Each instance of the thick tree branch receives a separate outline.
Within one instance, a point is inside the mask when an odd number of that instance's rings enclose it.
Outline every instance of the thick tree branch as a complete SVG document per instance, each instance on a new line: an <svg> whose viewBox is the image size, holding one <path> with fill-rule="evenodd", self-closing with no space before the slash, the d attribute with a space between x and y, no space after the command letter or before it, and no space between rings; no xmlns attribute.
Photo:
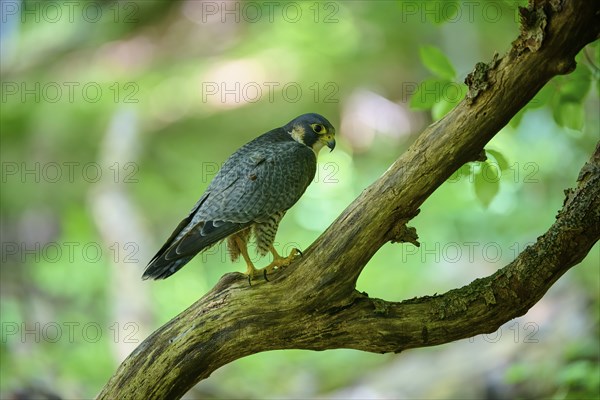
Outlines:
<svg viewBox="0 0 600 400"><path fill-rule="evenodd" d="M99 398L172 398L181 396L198 381L207 377L217 368L241 357L267 350L297 348L319 350L338 348L351 348L374 352L396 352L409 348L435 345L495 330L503 323L526 312L564 272L581 260L600 236L600 159L599 148L582 171L577 189L568 192L564 207L553 226L513 262L493 275L442 295L394 303L372 298L355 290L355 283L363 268L376 251L388 241L415 239L404 227L427 197L465 162L477 158L485 145L535 94L553 76L573 71L574 57L585 45L598 37L600 6L598 1L580 0L567 1L536 1L537 6L523 12L521 35L507 55L488 64L478 64L468 79L470 90L467 98L443 119L430 126L384 175L364 191L308 250L300 261L271 277L271 282L259 282L250 287L241 273L226 274L208 294L147 338L122 364L100 394Z"/></svg>

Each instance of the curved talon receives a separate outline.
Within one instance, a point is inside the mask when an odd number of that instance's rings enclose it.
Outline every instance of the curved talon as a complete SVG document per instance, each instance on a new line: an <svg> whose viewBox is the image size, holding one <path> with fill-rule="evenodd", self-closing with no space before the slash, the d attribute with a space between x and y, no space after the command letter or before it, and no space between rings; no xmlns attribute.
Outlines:
<svg viewBox="0 0 600 400"><path fill-rule="evenodd" d="M301 257L303 254L299 249L295 248L291 251L288 257L281 257L275 250L271 245L271 251L273 255L273 261L269 265L265 267L260 269L248 268L248 278L250 286L251 284L251 280L259 275L258 274L262 272L262 275L266 282L271 282L268 278L268 274L278 271L283 268L289 266L300 253Z"/></svg>
<svg viewBox="0 0 600 400"><path fill-rule="evenodd" d="M303 256L303 253L300 249L296 248L294 249L301 255L299 256Z"/></svg>

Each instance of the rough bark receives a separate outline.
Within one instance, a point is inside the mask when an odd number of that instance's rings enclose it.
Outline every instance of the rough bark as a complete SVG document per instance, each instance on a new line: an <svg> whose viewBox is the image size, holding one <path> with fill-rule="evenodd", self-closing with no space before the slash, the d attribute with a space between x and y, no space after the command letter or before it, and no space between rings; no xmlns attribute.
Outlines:
<svg viewBox="0 0 600 400"><path fill-rule="evenodd" d="M416 241L415 231L405 226L429 195L465 162L479 158L486 143L554 76L571 72L575 66L574 56L588 43L598 38L599 30L600 2L586 0L560 1L538 1L522 13L521 33L508 54L487 64L479 63L467 79L470 89L466 99L444 118L428 127L411 147L396 161L384 175L365 190L308 249L302 258L284 270L270 277L271 282L257 282L249 286L245 277L237 272L225 275L213 289L190 307L151 335L125 360L100 394L98 398L177 398L222 365L251 354L274 349L306 349L317 350L349 348L382 353L440 344L496 330L501 324L527 312L563 273L582 260L600 236L600 147L581 171L576 189L568 191L563 209L550 229L511 263L494 274L438 296L418 298L397 303L371 298L355 289L356 280L371 257L387 241Z"/></svg>

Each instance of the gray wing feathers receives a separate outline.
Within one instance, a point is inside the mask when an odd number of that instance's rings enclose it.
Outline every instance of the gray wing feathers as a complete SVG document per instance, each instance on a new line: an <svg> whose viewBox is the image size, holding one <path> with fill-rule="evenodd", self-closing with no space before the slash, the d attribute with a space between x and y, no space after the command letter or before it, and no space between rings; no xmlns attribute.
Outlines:
<svg viewBox="0 0 600 400"><path fill-rule="evenodd" d="M238 167L228 169L228 175L236 174L235 182L220 194L222 195L208 200L199 211L204 219L217 219L242 223L253 221L262 221L277 212L287 210L298 201L314 177L316 170L316 157L310 148L292 141L280 143L276 146L253 150L244 160L231 160ZM215 189L219 187L219 175L213 182ZM228 182L232 178L228 176L223 181ZM254 160L259 160L257 164ZM225 172L225 164L223 170Z"/></svg>

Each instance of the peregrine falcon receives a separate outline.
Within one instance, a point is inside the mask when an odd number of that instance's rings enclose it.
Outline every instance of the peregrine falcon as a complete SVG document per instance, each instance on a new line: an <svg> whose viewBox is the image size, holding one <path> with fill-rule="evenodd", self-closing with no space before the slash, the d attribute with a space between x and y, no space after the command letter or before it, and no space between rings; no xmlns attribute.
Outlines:
<svg viewBox="0 0 600 400"><path fill-rule="evenodd" d="M262 273L266 279L267 274L280 267L287 266L299 252L295 248L287 258L279 256L273 245L278 226L286 211L298 201L315 176L317 155L323 145L333 150L335 146L335 130L329 121L319 114L310 113L301 115L282 127L274 129L245 144L229 157L187 217L183 219L145 269L143 279L164 279L175 273L200 252L225 239L233 262L242 254L247 266L247 274L250 280ZM252 235L256 243L258 252L262 257L270 251L274 258L273 262L259 271L255 268L248 254L247 243Z"/></svg>

